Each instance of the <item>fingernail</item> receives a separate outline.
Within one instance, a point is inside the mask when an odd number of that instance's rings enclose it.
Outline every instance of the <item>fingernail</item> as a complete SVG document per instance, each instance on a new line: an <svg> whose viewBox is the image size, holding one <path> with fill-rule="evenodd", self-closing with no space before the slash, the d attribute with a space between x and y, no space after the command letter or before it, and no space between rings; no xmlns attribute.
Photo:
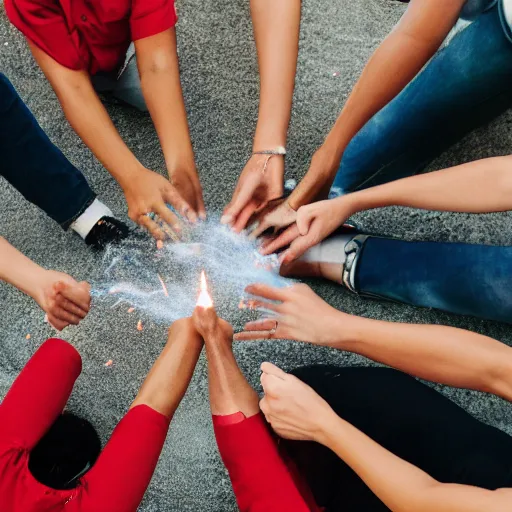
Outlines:
<svg viewBox="0 0 512 512"><path fill-rule="evenodd" d="M202 221L203 219L203 221L207 219L207 216L205 212L200 212L199 216Z"/></svg>
<svg viewBox="0 0 512 512"><path fill-rule="evenodd" d="M220 220L220 223L223 224L230 224L233 220L233 216L231 215L223 215Z"/></svg>

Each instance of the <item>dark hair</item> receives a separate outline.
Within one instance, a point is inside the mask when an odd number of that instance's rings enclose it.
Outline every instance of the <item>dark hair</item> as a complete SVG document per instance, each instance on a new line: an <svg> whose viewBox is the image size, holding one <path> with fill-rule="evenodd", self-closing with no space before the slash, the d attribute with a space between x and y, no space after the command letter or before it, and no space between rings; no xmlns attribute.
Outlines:
<svg viewBox="0 0 512 512"><path fill-rule="evenodd" d="M29 458L29 469L34 477L43 484L51 488L59 490L73 489L78 483L79 478L93 466L101 451L101 442L96 431L90 422L70 413L62 413L31 452Z"/></svg>

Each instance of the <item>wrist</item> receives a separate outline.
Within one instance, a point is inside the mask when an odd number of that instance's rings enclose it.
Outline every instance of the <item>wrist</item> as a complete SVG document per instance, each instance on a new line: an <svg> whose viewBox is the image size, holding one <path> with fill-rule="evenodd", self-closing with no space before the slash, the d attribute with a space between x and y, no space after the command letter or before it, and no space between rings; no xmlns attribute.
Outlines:
<svg viewBox="0 0 512 512"><path fill-rule="evenodd" d="M318 416L317 429L312 436L314 441L327 447L332 449L334 439L336 438L339 431L343 426L344 422L334 411L331 407L327 405L325 412Z"/></svg>
<svg viewBox="0 0 512 512"><path fill-rule="evenodd" d="M152 172L141 164L137 162L138 163L125 169L122 173L118 173L115 177L119 185L124 192L127 189L129 189L135 179L143 174L147 171Z"/></svg>

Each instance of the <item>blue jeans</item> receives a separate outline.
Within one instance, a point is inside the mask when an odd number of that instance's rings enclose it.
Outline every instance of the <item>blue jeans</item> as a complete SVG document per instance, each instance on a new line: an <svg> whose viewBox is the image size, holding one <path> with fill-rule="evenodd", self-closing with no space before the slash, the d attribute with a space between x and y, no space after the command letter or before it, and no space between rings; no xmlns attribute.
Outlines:
<svg viewBox="0 0 512 512"><path fill-rule="evenodd" d="M27 200L36 205L65 229L94 201L95 196L82 173L70 163L58 148L50 141L5 75L0 72L0 174L18 190Z"/></svg>
<svg viewBox="0 0 512 512"><path fill-rule="evenodd" d="M332 195L337 195L362 189L412 175L422 170L437 156L474 129L487 123L512 106L512 44L503 30L497 5L478 17L472 24L454 36L448 45L439 51L421 73L395 98L372 118L355 136L346 148L337 174L333 184Z"/></svg>
<svg viewBox="0 0 512 512"><path fill-rule="evenodd" d="M355 269L355 288L362 295L385 298L417 306L435 308L452 313L469 315L492 320L512 323L512 247L479 245L457 243L411 242L387 238L369 237L363 245Z"/></svg>

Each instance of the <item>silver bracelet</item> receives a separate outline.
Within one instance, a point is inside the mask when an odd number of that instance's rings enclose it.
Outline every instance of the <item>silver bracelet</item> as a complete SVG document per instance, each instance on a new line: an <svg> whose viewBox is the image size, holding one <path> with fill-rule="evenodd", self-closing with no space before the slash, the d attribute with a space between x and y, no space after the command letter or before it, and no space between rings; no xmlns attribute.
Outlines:
<svg viewBox="0 0 512 512"><path fill-rule="evenodd" d="M263 175L265 173L268 165L269 160L274 156L285 156L286 154L286 150L283 146L279 146L274 149L257 151L253 152L251 156L260 155L267 155L262 171Z"/></svg>

